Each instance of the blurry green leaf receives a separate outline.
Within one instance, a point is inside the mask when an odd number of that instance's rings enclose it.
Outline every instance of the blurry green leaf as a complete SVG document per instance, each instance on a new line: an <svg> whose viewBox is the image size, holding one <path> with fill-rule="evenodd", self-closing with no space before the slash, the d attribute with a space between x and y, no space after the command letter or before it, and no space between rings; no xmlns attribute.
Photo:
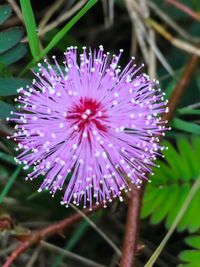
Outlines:
<svg viewBox="0 0 200 267"><path fill-rule="evenodd" d="M3 5L1 6L0 7L0 25L4 23L10 16L12 12L12 10L10 6L8 5Z"/></svg>
<svg viewBox="0 0 200 267"><path fill-rule="evenodd" d="M156 195L154 196L156 196L152 202L151 200L151 205L148 205L148 208L146 210L145 216L147 216L151 214L152 212L156 210L156 207L160 205L160 203L164 202L163 201L163 197L165 194L166 191L165 188L163 192L163 188L159 188L159 190L158 190ZM144 215L144 210L143 213Z"/></svg>
<svg viewBox="0 0 200 267"><path fill-rule="evenodd" d="M182 177L184 177L184 180L190 180L192 176L193 177L194 177L198 176L199 172L199 166L197 166L197 173L194 173L193 168L193 162L194 164L196 163L196 159L193 160L193 152L191 148L191 146L186 138L178 138L177 142L177 146L179 151L179 160L181 163L183 173Z"/></svg>
<svg viewBox="0 0 200 267"><path fill-rule="evenodd" d="M198 216L196 216L196 212L199 208L199 194L196 194L194 197L192 202L191 203L191 204L187 210L184 217L182 219L179 224L179 231L183 231L187 229L188 227L191 233L191 228L190 226L193 221L195 221ZM189 224L189 228L188 226Z"/></svg>
<svg viewBox="0 0 200 267"><path fill-rule="evenodd" d="M198 235L192 235L194 236L190 236L186 238L185 239L185 243L191 247L192 247L192 249L188 249L183 251L179 254L179 258L185 263L181 263L178 267L186 267L190 266L191 267L195 267L199 266L200 258L200 236Z"/></svg>
<svg viewBox="0 0 200 267"><path fill-rule="evenodd" d="M19 27L14 27L16 28L11 28L11 29L0 32L0 53L2 53L8 50L13 47L22 39L23 35L23 29Z"/></svg>
<svg viewBox="0 0 200 267"><path fill-rule="evenodd" d="M185 239L186 244L197 249L200 249L200 236L196 235L192 235L194 236L189 236L186 238Z"/></svg>
<svg viewBox="0 0 200 267"><path fill-rule="evenodd" d="M39 40L37 33L37 29L34 15L31 4L30 0L20 0L20 3L22 11L23 16L25 23L27 34L27 35L29 42L30 48L33 58L35 58L35 59L40 55L40 51Z"/></svg>
<svg viewBox="0 0 200 267"><path fill-rule="evenodd" d="M199 176L190 189L184 201L178 211L167 233L159 245L151 256L148 261L144 266L145 267L150 267L154 266L155 263L161 253L169 240L174 232L178 226L183 217L188 209L193 199L198 193L200 189L200 178ZM194 257L194 258L196 262L197 257Z"/></svg>
<svg viewBox="0 0 200 267"><path fill-rule="evenodd" d="M176 200L174 204L173 202L173 207L169 213L168 214L166 220L166 224L165 224L167 228L171 228L170 227L173 223L176 216L184 202L190 190L191 186L188 184L183 184L181 187L180 194L179 194L177 199ZM167 201L167 199L164 200Z"/></svg>
<svg viewBox="0 0 200 267"><path fill-rule="evenodd" d="M8 172L7 166L0 165L0 180L3 179L4 179L8 176L9 170Z"/></svg>
<svg viewBox="0 0 200 267"><path fill-rule="evenodd" d="M171 144L171 143L165 141L163 144L164 146L168 147L168 149L163 151L163 153L169 166L172 171L171 175L173 175L174 179L178 179L179 177L179 175L180 173L182 177L185 174L182 171L182 163L180 161L180 157L178 153L175 149Z"/></svg>
<svg viewBox="0 0 200 267"><path fill-rule="evenodd" d="M197 267L199 265L200 261L200 252L195 250L187 250L183 251L181 254L180 252L179 258L183 261L187 262L192 263L194 267Z"/></svg>
<svg viewBox="0 0 200 267"><path fill-rule="evenodd" d="M25 86L30 84L30 80L23 79L17 78L0 78L0 96L5 96L16 95L17 93L17 89L22 88L20 87L25 87Z"/></svg>
<svg viewBox="0 0 200 267"><path fill-rule="evenodd" d="M165 203L166 198L168 198L169 192L169 188L165 187L161 187L163 188L160 188L160 191L156 198L154 202L155 203L154 207L155 211L152 215L150 221L152 224L156 224L158 220L157 216L159 212L160 208L160 205L164 205L162 204Z"/></svg>
<svg viewBox="0 0 200 267"><path fill-rule="evenodd" d="M151 217L151 222L152 224L156 224L162 221L166 216L169 212L171 208L174 204L176 200L177 199L178 199L180 191L179 190L178 185L173 185L165 188L168 190L167 198L166 196L167 200L166 202L166 198L162 203L162 210L161 208L157 208L156 212L153 213ZM173 191L173 194L170 193Z"/></svg>
<svg viewBox="0 0 200 267"><path fill-rule="evenodd" d="M196 123L187 122L181 119L177 118L174 118L172 122L172 126L177 129L182 130L187 132L196 134L200 134L200 125L194 124Z"/></svg>
<svg viewBox="0 0 200 267"><path fill-rule="evenodd" d="M197 231L198 229L199 231L200 221L200 216L197 216L197 210L199 210L200 196L200 192L199 192L196 197L196 199L194 203L193 202L190 208L190 212L188 216L188 225L189 225L188 229L190 233L193 233Z"/></svg>
<svg viewBox="0 0 200 267"><path fill-rule="evenodd" d="M18 166L15 171L10 178L0 194L0 203L2 202L4 197L7 195L13 184L17 178L22 168L22 166Z"/></svg>
<svg viewBox="0 0 200 267"><path fill-rule="evenodd" d="M144 195L142 209L141 214L141 218L144 218L148 216L152 213L154 209L150 207L153 203L155 206L155 200L158 195L159 197L159 192L160 192L159 188L154 188L154 190L148 190L148 192ZM148 209L150 208L151 210Z"/></svg>
<svg viewBox="0 0 200 267"><path fill-rule="evenodd" d="M200 4L199 0L193 0L191 1L194 8L196 12L199 12L200 10Z"/></svg>
<svg viewBox="0 0 200 267"><path fill-rule="evenodd" d="M200 166L199 162L200 158L200 138L197 136L192 136L192 145L187 139L182 137L178 139L176 149L168 142L162 142L162 145L168 146L168 150L164 150L165 160L157 160L156 164L160 164L160 168L155 167L153 168L154 176L150 183L148 183L145 189L141 214L142 219L150 215L151 224L156 224L165 219L165 224L167 228L170 228L174 221L180 208L185 200L191 188L192 183L200 176ZM188 230L192 233L200 227L200 216L197 216L199 210L200 196L200 189L191 202L187 210L183 216L177 227L178 231ZM169 167L171 171L167 171Z"/></svg>
<svg viewBox="0 0 200 267"><path fill-rule="evenodd" d="M14 159L13 156L11 156L3 152L0 152L0 160L7 162L14 165L18 165L17 164Z"/></svg>
<svg viewBox="0 0 200 267"><path fill-rule="evenodd" d="M178 109L177 112L178 114L183 115L200 115L200 109L196 109L184 108L180 108L182 109Z"/></svg>
<svg viewBox="0 0 200 267"><path fill-rule="evenodd" d="M0 54L0 63L3 63L5 67L6 66L7 66L19 60L20 59L26 54L27 50L27 46L24 44L21 43L17 45L12 49L7 51L2 54Z"/></svg>
<svg viewBox="0 0 200 267"><path fill-rule="evenodd" d="M2 101L0 101L0 119L5 119L9 117L12 117L11 113L9 112L14 111L14 107Z"/></svg>
<svg viewBox="0 0 200 267"><path fill-rule="evenodd" d="M0 77L12 77L12 75L9 69L7 68L6 67L3 63L0 62Z"/></svg>

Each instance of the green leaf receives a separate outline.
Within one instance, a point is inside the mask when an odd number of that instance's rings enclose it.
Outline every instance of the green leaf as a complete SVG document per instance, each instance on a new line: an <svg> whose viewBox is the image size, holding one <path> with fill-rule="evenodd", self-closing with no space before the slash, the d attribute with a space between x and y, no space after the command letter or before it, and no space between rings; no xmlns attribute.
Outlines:
<svg viewBox="0 0 200 267"><path fill-rule="evenodd" d="M165 219L165 224L166 228L171 227L178 212L187 195L191 188L191 186L200 175L200 137L196 136L192 136L192 145L187 139L182 137L177 140L176 149L168 142L162 142L162 145L168 146L168 150L162 151L165 155L165 160L157 160L155 163L160 165L160 168L154 167L153 169L154 175L150 183L146 185L143 201L141 214L141 218L145 218L149 216L152 224L156 224ZM178 231L188 230L192 233L200 227L200 216L198 216L200 199L200 190L193 199L187 211L180 222L177 227Z"/></svg>
<svg viewBox="0 0 200 267"><path fill-rule="evenodd" d="M198 109L183 108L179 109L177 111L178 114L183 115L200 115L200 110Z"/></svg>
<svg viewBox="0 0 200 267"><path fill-rule="evenodd" d="M192 235L194 236L189 236L186 238L185 239L186 244L192 247L200 250L200 236L196 235Z"/></svg>
<svg viewBox="0 0 200 267"><path fill-rule="evenodd" d="M24 44L21 43L17 45L12 49L7 51L2 54L0 54L0 63L1 63L5 66L7 66L17 61L22 58L26 54L27 50L27 46Z"/></svg>
<svg viewBox="0 0 200 267"><path fill-rule="evenodd" d="M199 251L191 250L186 250L182 252L182 254L181 252L179 256L181 260L187 262L195 264L197 264L193 266L198 266L200 262L200 253Z"/></svg>
<svg viewBox="0 0 200 267"><path fill-rule="evenodd" d="M168 198L169 194L169 188L165 187L161 187L163 188L160 188L160 191L159 196L157 196L155 201L154 212L153 212L150 220L151 224L156 224L158 220L158 217L157 217L159 213L160 207L161 204L162 206L164 202L165 203L166 198Z"/></svg>
<svg viewBox="0 0 200 267"><path fill-rule="evenodd" d="M0 119L5 119L9 117L9 118L12 117L11 112L12 111L14 111L14 107L2 101L0 101Z"/></svg>
<svg viewBox="0 0 200 267"><path fill-rule="evenodd" d="M13 47L22 39L23 35L23 29L19 27L14 27L16 28L11 28L11 29L0 32L0 53L2 53L8 50Z"/></svg>
<svg viewBox="0 0 200 267"><path fill-rule="evenodd" d="M184 251L183 251L179 254L179 258L185 263L183 263L177 266L180 267L195 267L199 266L200 258L200 236L198 235L192 235L194 236L190 236L186 238L185 239L185 243L191 247L193 248L189 249L188 249Z"/></svg>
<svg viewBox="0 0 200 267"><path fill-rule="evenodd" d="M181 119L177 118L174 118L172 122L172 126L177 129L182 130L187 132L196 134L200 134L200 125L194 124L196 123L187 122Z"/></svg>
<svg viewBox="0 0 200 267"><path fill-rule="evenodd" d="M179 156L177 152L174 148L170 143L165 141L164 143L163 141L163 145L166 147L168 147L168 149L163 151L163 153L165 156L166 160L170 166L172 171L174 172L172 174L173 176L178 178L178 176L181 171L182 174L182 165L179 159Z"/></svg>
<svg viewBox="0 0 200 267"><path fill-rule="evenodd" d="M20 74L21 77L28 69L32 67L41 59L57 44L66 34L89 9L93 7L92 6L96 4L98 0L91 0L86 3L86 4L68 23L55 35L47 46L40 54L37 58L38 59L33 59ZM25 1L27 0L22 0Z"/></svg>
<svg viewBox="0 0 200 267"><path fill-rule="evenodd" d="M22 88L20 87L25 87L25 86L30 84L30 80L23 79L17 78L0 78L0 96L5 96L16 95L17 93L17 89Z"/></svg>
<svg viewBox="0 0 200 267"><path fill-rule="evenodd" d="M191 3L192 1L192 5L196 12L199 12L200 10L200 4L199 0L192 0Z"/></svg>
<svg viewBox="0 0 200 267"><path fill-rule="evenodd" d="M145 195L143 199L143 202L141 214L141 218L144 218L150 215L153 210L154 209L150 207L152 207L152 203L155 203L155 200L158 195L159 197L159 188L154 188L154 190L149 190L151 191L146 194ZM151 212L150 210L151 208Z"/></svg>
<svg viewBox="0 0 200 267"><path fill-rule="evenodd" d="M187 196L191 186L189 184L185 184L180 188L180 192L178 196L178 200L177 198L175 202L176 204L175 206L173 203L173 207L172 210L168 213L166 221L166 224L165 224L168 229L171 225L172 225L175 218L178 212L185 200Z"/></svg>
<svg viewBox="0 0 200 267"><path fill-rule="evenodd" d="M194 183L190 189L185 199L177 213L167 233L161 242L152 255L148 261L144 266L145 267L153 267L160 254L163 250L169 240L180 222L191 203L193 199L196 195L198 191L200 188L200 177L198 177L198 178ZM193 258L196 262L197 257L195 256Z"/></svg>
<svg viewBox="0 0 200 267"><path fill-rule="evenodd" d="M187 180L191 179L191 177L195 177L196 173L194 171L193 164L197 162L196 161L193 155L193 153L191 147L191 146L187 140L188 139L182 138L178 138L177 142L177 146L180 154L179 155L179 162L181 162L181 166L183 173L183 177ZM197 173L199 173L199 167L197 167Z"/></svg>
<svg viewBox="0 0 200 267"><path fill-rule="evenodd" d="M189 231L190 233L194 233L196 231L200 228L200 216L197 216L197 210L199 210L200 196L200 191L196 197L196 201L195 202L191 204L191 209L190 213L188 217L189 217L188 226L189 224Z"/></svg>
<svg viewBox="0 0 200 267"><path fill-rule="evenodd" d="M35 19L32 8L30 0L20 0L20 3L22 11L23 16L25 23L27 34L27 35L29 42L30 48L33 58L35 58L35 59L40 55L40 51L39 40L37 33L37 29Z"/></svg>
<svg viewBox="0 0 200 267"><path fill-rule="evenodd" d="M147 216L151 214L152 212L156 211L156 209L160 204L161 203L163 202L163 194L165 197L166 189L164 188L160 188L156 191L157 193L154 198L155 199L152 199L148 206L147 210L146 208L145 216ZM143 210L143 214L144 216L144 212Z"/></svg>
<svg viewBox="0 0 200 267"><path fill-rule="evenodd" d="M8 5L3 5L1 6L0 7L0 25L4 23L10 16L12 12L12 10L10 6Z"/></svg>
<svg viewBox="0 0 200 267"><path fill-rule="evenodd" d="M13 157L14 156L11 156L5 153L1 152L0 153L0 158L1 160L9 163L13 165L16 165L16 163Z"/></svg>
<svg viewBox="0 0 200 267"><path fill-rule="evenodd" d="M196 216L196 211L198 210L199 206L199 196L200 190L195 196L192 202L191 203L191 204L185 214L185 215L180 222L178 231L183 231L187 229L188 226L189 230L190 232L192 228L190 227L192 222L196 220L197 217L198 219L198 216Z"/></svg>
<svg viewBox="0 0 200 267"><path fill-rule="evenodd" d="M152 224L156 224L162 221L170 211L171 208L174 204L176 199L178 199L178 196L180 192L179 189L178 185L171 185L173 186L166 187L168 191L167 198L167 202L166 199L165 199L162 204L162 208L163 209L159 208L155 211L157 212L153 212L151 218L151 222ZM173 194L170 193L173 191Z"/></svg>

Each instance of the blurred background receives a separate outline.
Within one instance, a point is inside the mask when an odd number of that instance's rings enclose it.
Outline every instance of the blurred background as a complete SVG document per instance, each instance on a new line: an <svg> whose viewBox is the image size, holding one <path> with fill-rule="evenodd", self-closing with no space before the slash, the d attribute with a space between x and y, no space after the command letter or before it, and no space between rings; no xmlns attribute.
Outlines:
<svg viewBox="0 0 200 267"><path fill-rule="evenodd" d="M157 160L160 167L154 170L154 176L151 183L146 186L142 203L138 250L136 260L136 267L144 266L169 230L193 185L200 178L200 70L199 66L200 46L200 0L99 0L48 53L47 58L56 55L63 62L63 53L68 46L74 45L81 49L83 45L96 49L100 44L112 54L118 53L119 49L124 49L121 66L125 65L131 56L135 56L137 64L145 64L144 71L160 81L160 86L166 94L166 98L170 98L179 89L182 93L175 98L179 103L170 122L172 129L166 136L163 141L169 148L165 152L165 159ZM33 58L30 49L23 17L20 8L20 2L12 0L4 1L0 0L0 267L5 262L7 257L16 247L19 243L31 235L31 231L37 230L52 224L66 217L75 212L71 207L67 209L60 205L61 195L56 195L54 199L47 193L37 193L37 189L42 179L32 182L24 180L25 172L15 164L13 157L17 153L14 149L15 145L11 140L7 140L5 136L13 134L14 125L6 120L15 105L14 99L18 88L29 83L33 76L30 71L24 72L25 67ZM121 203L114 202L106 209L102 209L89 216L90 222L84 219L68 228L58 235L53 235L47 238L41 243L31 247L18 257L12 266L40 267L85 266L118 266L124 233L127 209L127 202ZM200 197L200 191L198 187L196 193L189 202L189 208L184 213L171 238L159 256L154 266L163 267L183 266L188 267L200 267L200 215L199 211ZM35 1L31 2L37 25L37 33L39 38L42 51L59 32L88 1L84 0L45 0Z"/></svg>

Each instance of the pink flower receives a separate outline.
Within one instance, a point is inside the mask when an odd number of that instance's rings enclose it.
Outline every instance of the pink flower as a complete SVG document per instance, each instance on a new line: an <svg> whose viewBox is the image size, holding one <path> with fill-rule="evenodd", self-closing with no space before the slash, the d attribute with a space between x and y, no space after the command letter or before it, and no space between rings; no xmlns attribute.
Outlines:
<svg viewBox="0 0 200 267"><path fill-rule="evenodd" d="M71 47L66 50L64 68L59 66L54 56L56 68L51 66L45 59L46 66L39 65L40 73L36 74L37 78L28 89L19 88L20 95L17 100L21 103L21 111L16 113L17 117L14 121L18 123L16 127L17 131L14 136L19 148L23 150L16 160L25 164L27 168L34 166L33 171L29 173L27 179L33 179L44 174L44 179L39 190L48 190L54 195L58 189L65 191L63 199L61 203L67 206L71 201L75 204L83 203L84 208L89 204L92 208L92 202L105 204L117 196L122 201L122 191L129 189L128 181L139 186L142 181L151 170L154 161L162 148L159 144L159 136L164 134L166 127L159 114L167 112L166 102L160 89L144 74L138 74L140 69L133 65L133 58L122 71L118 65L122 51L116 56L110 57L109 53L104 54L102 45L99 50L87 53L85 47L80 57L80 63L78 63L76 48Z"/></svg>

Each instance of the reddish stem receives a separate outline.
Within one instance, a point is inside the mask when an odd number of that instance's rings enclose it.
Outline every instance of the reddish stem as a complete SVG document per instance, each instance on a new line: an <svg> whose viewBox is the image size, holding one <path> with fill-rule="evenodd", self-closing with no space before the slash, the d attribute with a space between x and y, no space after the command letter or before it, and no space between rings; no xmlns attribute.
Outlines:
<svg viewBox="0 0 200 267"><path fill-rule="evenodd" d="M196 69L199 63L200 58L196 55L193 55L190 59L186 65L181 77L178 81L169 100L168 106L169 108L169 112L164 114L163 119L164 120L171 121L181 98L190 81L192 76Z"/></svg>
<svg viewBox="0 0 200 267"><path fill-rule="evenodd" d="M143 190L137 188L136 186L132 185L131 188L132 190L130 194L130 198L128 207L127 220L123 244L122 255L120 266L126 267L130 266L134 266L135 262L135 257L133 257L134 253L137 251L138 239L138 234L139 218L138 214L140 213L141 202L142 198Z"/></svg>
<svg viewBox="0 0 200 267"><path fill-rule="evenodd" d="M175 0L166 0L166 2L174 6L178 9L182 11L190 16L194 19L198 21L200 21L200 15L198 14L190 8L182 3L179 2Z"/></svg>
<svg viewBox="0 0 200 267"><path fill-rule="evenodd" d="M58 233L62 233L62 231L66 228L79 221L83 218L80 214L77 213L73 215L60 221L59 222L49 226L41 229L34 233L25 241L20 244L11 254L3 265L2 267L10 267L13 262L25 251L30 247L33 245L38 244L42 239L55 234ZM85 215L91 214L92 213L102 208L102 205L97 205L92 207L94 208L91 210L88 208L83 211Z"/></svg>
<svg viewBox="0 0 200 267"><path fill-rule="evenodd" d="M143 183L143 187L140 191L135 187L132 186L132 192L130 196L126 224L125 229L125 233L123 243L122 256L120 264L120 267L131 267L135 266L135 255L137 251L139 224L141 206L143 193L145 187L145 183ZM175 87L172 95L169 101L169 113L164 113L163 120L170 121L173 117L174 113L178 105L179 101L185 90L199 62L199 56L193 55L186 65L182 75L180 79L177 83Z"/></svg>

